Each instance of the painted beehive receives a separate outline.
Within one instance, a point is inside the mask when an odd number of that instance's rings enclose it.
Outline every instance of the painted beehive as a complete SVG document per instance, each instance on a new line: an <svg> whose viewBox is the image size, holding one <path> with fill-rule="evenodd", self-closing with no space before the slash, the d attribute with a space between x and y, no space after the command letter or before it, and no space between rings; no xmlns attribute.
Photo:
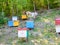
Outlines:
<svg viewBox="0 0 60 45"><path fill-rule="evenodd" d="M19 21L17 20L18 21L14 21L13 26L19 26Z"/></svg>
<svg viewBox="0 0 60 45"><path fill-rule="evenodd" d="M19 19L18 18L17 16L12 16L12 20L14 21Z"/></svg>
<svg viewBox="0 0 60 45"><path fill-rule="evenodd" d="M58 25L60 25L60 18L56 18L55 20L55 24Z"/></svg>
<svg viewBox="0 0 60 45"><path fill-rule="evenodd" d="M56 32L59 33L60 31L60 25L57 25L56 28Z"/></svg>
<svg viewBox="0 0 60 45"><path fill-rule="evenodd" d="M28 18L27 15L22 15L22 19L27 19Z"/></svg>
<svg viewBox="0 0 60 45"><path fill-rule="evenodd" d="M26 39L28 36L28 29L26 28L18 28L18 37L23 38L25 37Z"/></svg>
<svg viewBox="0 0 60 45"><path fill-rule="evenodd" d="M13 21L8 21L8 26L11 26L9 27L13 26Z"/></svg>
<svg viewBox="0 0 60 45"><path fill-rule="evenodd" d="M26 24L26 28L34 28L34 22L32 21L27 21Z"/></svg>
<svg viewBox="0 0 60 45"><path fill-rule="evenodd" d="M59 33L60 31L60 18L56 18L55 20L56 32Z"/></svg>

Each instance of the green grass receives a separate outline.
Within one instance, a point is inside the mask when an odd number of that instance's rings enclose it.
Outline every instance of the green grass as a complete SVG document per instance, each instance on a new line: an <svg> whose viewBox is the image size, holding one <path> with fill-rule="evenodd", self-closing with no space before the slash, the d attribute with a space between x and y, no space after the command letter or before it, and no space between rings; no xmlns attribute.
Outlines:
<svg viewBox="0 0 60 45"><path fill-rule="evenodd" d="M33 41L32 43L31 40L35 40L35 39L40 41L41 42L37 44L46 45L48 45L48 43L46 44L45 44L44 39L48 40L49 43L49 45L50 45L49 39L51 38L51 40L55 40L55 38L58 38L56 35L55 27L54 20L56 16L59 16L56 14L60 14L60 11L58 10L54 10L52 11L48 13L49 12L44 12L44 16L43 14L39 14L35 20L34 19L35 23L39 22L43 24L44 23L43 27L44 25L44 28L39 28L37 24L33 31L36 32L40 31L42 34L42 38L41 36L35 37L30 34L30 31L29 33L28 42L20 42L19 38L17 36L16 40L18 40L16 43L16 45L34 45ZM11 42L14 40L11 38L10 37L7 43L13 44ZM47 23L43 20L45 19L49 19L50 21L50 23ZM14 33L18 31L13 30L12 32ZM53 42L60 41L58 39L55 41ZM56 42L59 44L57 45L60 45L60 42ZM3 35L0 37L0 38L3 39L3 38L1 38L2 37L3 37ZM53 43L52 45L54 45ZM40 15L41 15L41 16L40 17ZM42 40L41 41L41 39L42 39ZM1 41L1 40L0 39L0 41Z"/></svg>

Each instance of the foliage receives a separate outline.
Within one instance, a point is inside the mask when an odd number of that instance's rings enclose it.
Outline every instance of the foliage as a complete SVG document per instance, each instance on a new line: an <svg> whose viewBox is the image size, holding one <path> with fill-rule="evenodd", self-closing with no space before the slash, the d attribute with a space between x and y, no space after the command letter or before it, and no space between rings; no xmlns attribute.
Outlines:
<svg viewBox="0 0 60 45"><path fill-rule="evenodd" d="M4 12L0 12L0 25L6 24L8 20L4 15Z"/></svg>
<svg viewBox="0 0 60 45"><path fill-rule="evenodd" d="M3 15L9 18L10 18L14 15L21 16L23 11L34 11L42 9L42 10L47 9L48 9L49 6L49 9L55 8L59 8L60 6L60 0L0 0L0 12L2 12L2 9L5 14ZM1 20L0 23L2 23L4 19L1 18L3 16L0 16L0 20ZM59 12L59 14L60 14L60 13ZM5 17L5 19L6 19L6 18Z"/></svg>
<svg viewBox="0 0 60 45"><path fill-rule="evenodd" d="M0 11L2 11L2 8L5 13L5 15L9 17L10 16L11 17L13 15L21 15L22 11L26 10L27 12L27 10L34 11L34 8L36 10L40 10L42 8L43 9L47 9L48 7L51 8L56 8L60 7L60 0L6 0L8 1L4 0L0 0ZM48 2L49 2L49 3L48 4Z"/></svg>

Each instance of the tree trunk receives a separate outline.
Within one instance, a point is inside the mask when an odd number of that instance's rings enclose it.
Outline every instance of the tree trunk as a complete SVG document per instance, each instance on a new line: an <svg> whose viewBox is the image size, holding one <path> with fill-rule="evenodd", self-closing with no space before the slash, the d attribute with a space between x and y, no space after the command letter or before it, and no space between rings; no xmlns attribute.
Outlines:
<svg viewBox="0 0 60 45"><path fill-rule="evenodd" d="M35 1L33 0L32 0L32 4L33 4L34 11L36 11Z"/></svg>
<svg viewBox="0 0 60 45"><path fill-rule="evenodd" d="M33 1L34 12L35 10L36 12L35 2Z"/></svg>
<svg viewBox="0 0 60 45"><path fill-rule="evenodd" d="M50 9L49 4L49 0L47 0L48 6L48 11Z"/></svg>

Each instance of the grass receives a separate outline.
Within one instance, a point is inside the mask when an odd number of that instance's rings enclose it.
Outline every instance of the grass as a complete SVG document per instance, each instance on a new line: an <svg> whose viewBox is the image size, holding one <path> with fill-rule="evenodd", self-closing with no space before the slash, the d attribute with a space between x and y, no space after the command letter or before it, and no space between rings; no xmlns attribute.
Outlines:
<svg viewBox="0 0 60 45"><path fill-rule="evenodd" d="M54 20L56 16L60 16L58 14L60 14L60 11L59 10L52 10L51 12L48 13L48 12L45 12L43 14L39 14L35 20L35 27L34 27L34 30L32 31L37 32L40 31L43 34L37 37L32 36L29 31L29 37L28 37L28 42L20 42L19 38L17 37L14 39L18 41L15 43L15 45L35 45L35 43L37 43L38 45L60 45L60 39L56 36L56 31L55 31L55 23L54 22L55 20ZM14 45L11 42L13 42L14 40L13 38L10 38L8 39L8 42L5 43L10 43L10 45ZM11 32L16 33L18 31L14 30ZM2 36L0 36L0 39L2 39L3 40L3 38L1 38L1 37L5 37L2 35ZM37 22L41 23L41 24L37 25ZM35 41L34 43L31 40ZM40 27L43 26L43 28ZM53 41L53 43L50 42ZM36 42L35 40L37 40ZM2 41L5 42L5 41ZM1 40L0 41L1 42ZM53 43L55 43L53 44ZM40 16L41 15L41 16ZM42 25L41 24L42 24ZM40 26L39 26L40 25ZM8 38L8 37L7 37Z"/></svg>

